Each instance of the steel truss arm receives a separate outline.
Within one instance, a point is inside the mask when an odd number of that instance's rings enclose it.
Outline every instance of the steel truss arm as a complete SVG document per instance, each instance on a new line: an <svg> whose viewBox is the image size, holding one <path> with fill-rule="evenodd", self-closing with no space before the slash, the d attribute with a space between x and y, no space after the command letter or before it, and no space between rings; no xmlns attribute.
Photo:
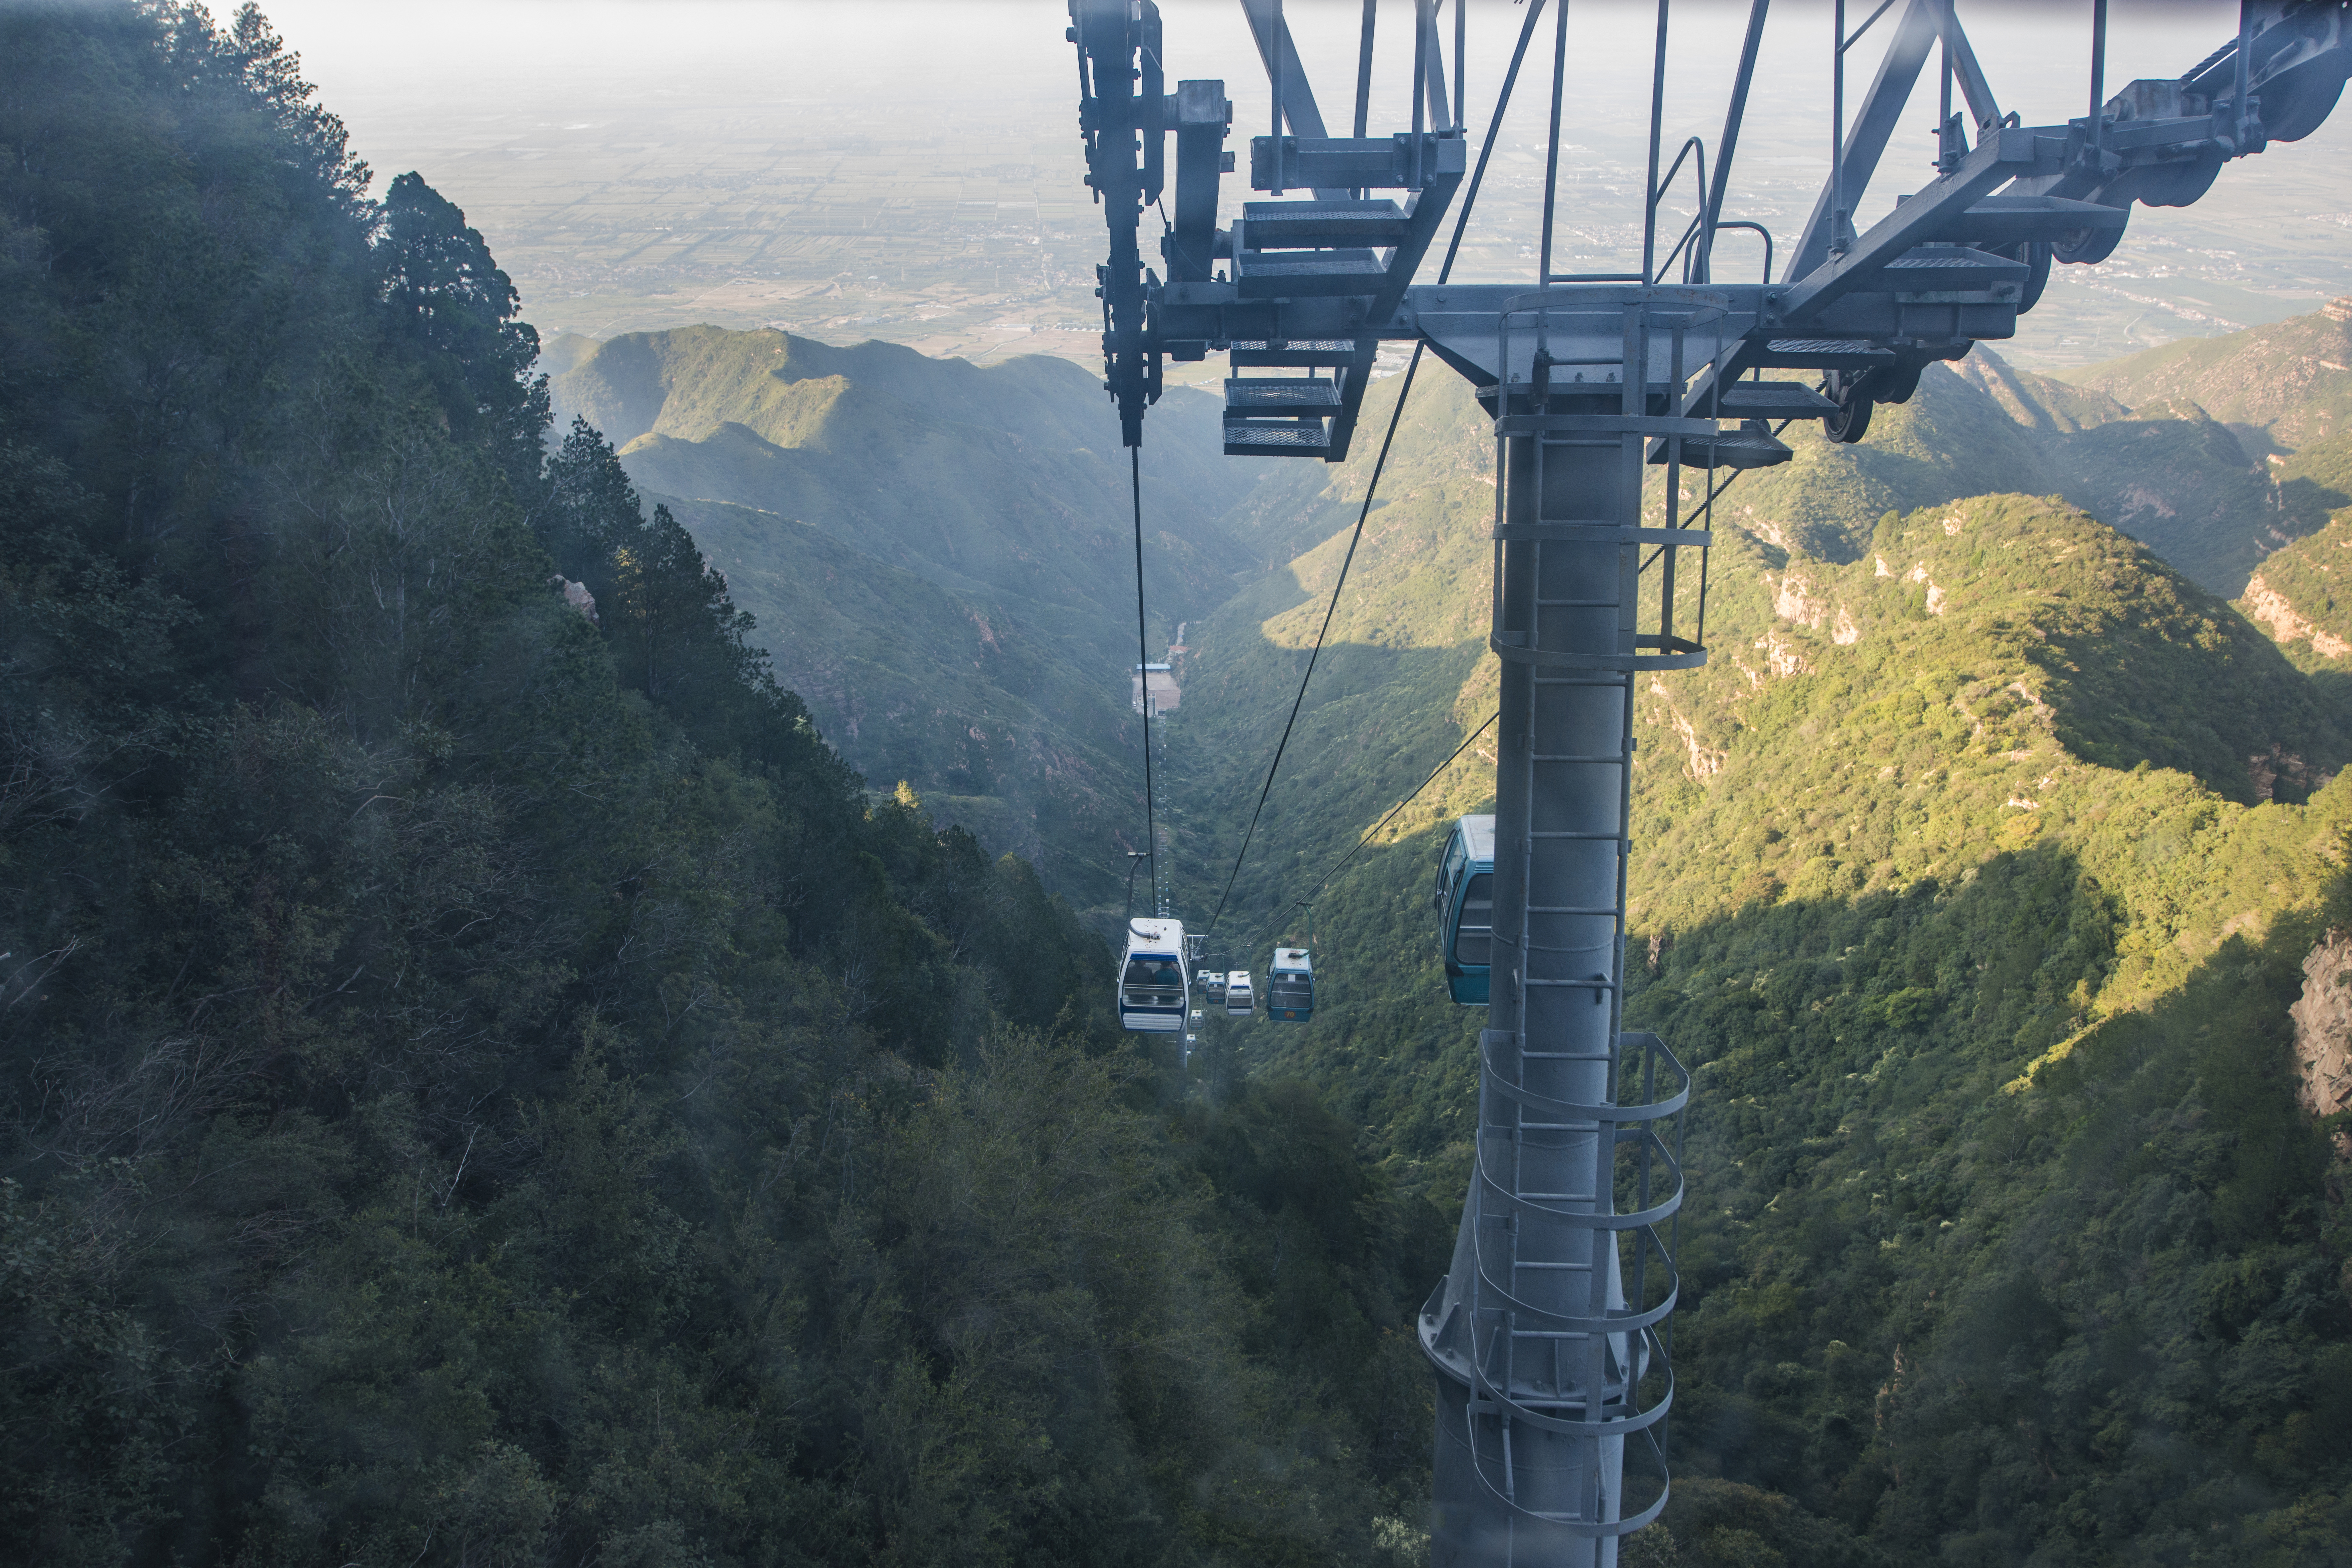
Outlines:
<svg viewBox="0 0 2352 1568"><path fill-rule="evenodd" d="M1994 95L1955 12L1952 0L1932 0L1936 24L1952 68L1981 138L2001 123L2003 118Z"/></svg>
<svg viewBox="0 0 2352 1568"><path fill-rule="evenodd" d="M1770 1L1753 0L1715 163L1712 183L1706 194L1702 242L1690 281L1702 284L1711 280L1713 235L1721 219L1723 205Z"/></svg>
<svg viewBox="0 0 2352 1568"><path fill-rule="evenodd" d="M2057 163L2063 142L2030 128L2000 129L1963 159L1958 168L1907 200L1860 238L1845 255L1818 266L1777 299L1776 324L1798 324L1820 316L1832 303L1869 283L1886 286L1881 275L1891 262L1952 228L1979 197L2012 179Z"/></svg>
<svg viewBox="0 0 2352 1568"><path fill-rule="evenodd" d="M1281 120L1295 136L1323 140L1327 135L1325 123L1278 0L1240 0L1273 92L1280 99ZM1346 200L1354 193L1344 187L1316 187L1313 194L1320 200Z"/></svg>
<svg viewBox="0 0 2352 1568"><path fill-rule="evenodd" d="M1850 129L1834 126L1832 134L1844 138L1841 176L1824 187L1784 273L1783 281L1793 282L1822 265L1829 257L1840 208L1850 216L1874 172L1937 36L1938 0L1905 0L1905 7L1876 77Z"/></svg>

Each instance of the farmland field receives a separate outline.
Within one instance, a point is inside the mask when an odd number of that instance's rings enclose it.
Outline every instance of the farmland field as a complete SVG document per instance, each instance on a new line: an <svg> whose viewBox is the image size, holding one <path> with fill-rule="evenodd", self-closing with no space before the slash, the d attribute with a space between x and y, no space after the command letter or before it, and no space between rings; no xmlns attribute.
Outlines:
<svg viewBox="0 0 2352 1568"><path fill-rule="evenodd" d="M483 230L544 334L768 324L838 343L875 337L982 361L1032 351L1092 360L1099 328L1092 289L1102 225L1087 198L1075 121L1075 75L1057 0L870 0L851 4L596 0L572 6L421 0L398 35L359 29L331 0L289 0L269 9L383 176L418 168ZM2116 259L2099 268L2062 268L2007 357L2042 370L2092 363L2165 342L2276 321L2352 289L2351 120L2340 115L2311 139L2230 168L2205 201L2181 211L2138 210ZM1638 259L1645 102L1646 5L1584 5L1575 13L1557 246L1566 264L1604 270ZM1822 6L1777 8L1727 209L1771 226L1785 251L1827 172ZM1455 275L1465 280L1531 275L1540 204L1545 73L1530 64ZM1973 22L2003 104L2044 121L2082 113L2083 29L2032 12L1986 11ZM1266 130L1269 95L1236 7L1224 0L1171 0L1165 7L1171 77L1223 76L1235 107L1234 146ZM1715 141L1739 14L1725 5L1679 7L1665 125L1669 148L1693 132ZM2117 13L2107 80L2177 72L2230 30L2230 7L2209 5ZM1308 0L1289 9L1328 119L1342 119L1349 98L1356 5ZM1472 4L1471 121L1484 124L1521 9L1495 0ZM1929 85L1912 103L1864 224L1925 174ZM1719 247L1718 277L1745 277L1760 262L1754 240L1737 235ZM1410 5L1384 0L1385 67L1399 68ZM1403 103L1375 92L1372 126L1405 123ZM458 53L442 46L453 35L488 45Z"/></svg>

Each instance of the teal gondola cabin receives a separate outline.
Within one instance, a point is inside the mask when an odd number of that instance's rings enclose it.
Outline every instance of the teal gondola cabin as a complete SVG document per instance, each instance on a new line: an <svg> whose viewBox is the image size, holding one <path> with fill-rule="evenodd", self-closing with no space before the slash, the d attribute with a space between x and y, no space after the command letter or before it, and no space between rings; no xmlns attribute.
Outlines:
<svg viewBox="0 0 2352 1568"><path fill-rule="evenodd" d="M1434 901L1439 911L1441 947L1449 994L1456 1005L1483 1006L1488 1003L1496 817L1489 815L1459 817L1441 856Z"/></svg>

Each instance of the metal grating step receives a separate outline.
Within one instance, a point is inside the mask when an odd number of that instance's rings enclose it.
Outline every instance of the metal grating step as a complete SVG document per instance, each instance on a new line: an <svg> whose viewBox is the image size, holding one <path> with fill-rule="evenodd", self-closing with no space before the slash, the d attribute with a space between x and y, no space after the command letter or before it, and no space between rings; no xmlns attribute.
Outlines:
<svg viewBox="0 0 2352 1568"><path fill-rule="evenodd" d="M2026 240L2052 240L2080 230L2107 231L2122 229L2128 216L2124 208L2052 195L1990 196L1966 209L1946 226L1942 237L1979 246L2009 245Z"/></svg>
<svg viewBox="0 0 2352 1568"><path fill-rule="evenodd" d="M1241 249L1234 257L1232 277L1242 299L1331 297L1376 293L1388 274L1371 250L1339 249L1295 251L1264 251Z"/></svg>
<svg viewBox="0 0 2352 1568"><path fill-rule="evenodd" d="M1721 417L1737 419L1756 418L1770 420L1820 417L1834 414L1838 405L1814 389L1794 382L1741 382L1722 388L1717 409Z"/></svg>
<svg viewBox="0 0 2352 1568"><path fill-rule="evenodd" d="M1329 433L1323 420L1302 421L1228 421L1223 427L1223 451L1225 455L1326 457L1330 446Z"/></svg>
<svg viewBox="0 0 2352 1568"><path fill-rule="evenodd" d="M1893 351L1853 340L1786 337L1769 339L1752 363L1764 368L1861 370L1894 363Z"/></svg>
<svg viewBox="0 0 2352 1568"><path fill-rule="evenodd" d="M2021 282L2029 274L2027 264L1959 246L1926 246L1890 259L1879 269L1878 279L1886 287L1900 292L1983 290L1999 284Z"/></svg>
<svg viewBox="0 0 2352 1568"><path fill-rule="evenodd" d="M1337 413L1343 407L1337 386L1330 381L1321 377L1230 378L1225 383L1225 414L1228 422L1258 415L1323 416Z"/></svg>
<svg viewBox="0 0 2352 1568"><path fill-rule="evenodd" d="M1273 339L1269 340L1234 340L1229 346L1229 363L1234 367L1294 368L1338 367L1355 363L1359 346L1353 339Z"/></svg>
<svg viewBox="0 0 2352 1568"><path fill-rule="evenodd" d="M1251 189L1416 189L1456 180L1466 171L1465 142L1460 131L1356 139L1284 136L1278 152L1273 138L1254 136L1249 148Z"/></svg>
<svg viewBox="0 0 2352 1568"><path fill-rule="evenodd" d="M1389 247L1405 238L1410 218L1392 200L1343 202L1245 203L1234 242L1242 248L1260 250L1329 247Z"/></svg>

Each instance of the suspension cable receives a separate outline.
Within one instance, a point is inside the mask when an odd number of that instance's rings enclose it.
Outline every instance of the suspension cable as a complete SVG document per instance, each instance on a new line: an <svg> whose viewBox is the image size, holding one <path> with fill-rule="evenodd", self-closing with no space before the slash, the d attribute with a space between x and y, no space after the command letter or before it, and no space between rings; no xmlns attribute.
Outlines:
<svg viewBox="0 0 2352 1568"><path fill-rule="evenodd" d="M1315 900L1341 874L1359 853L1372 843L1381 832L1466 751L1500 717L1498 712L1491 714L1474 731L1412 792L1362 837L1328 871L1306 898L1295 900L1277 914L1260 922L1242 946L1244 952L1254 950L1256 940L1293 910L1304 908L1309 911L1310 926Z"/></svg>
<svg viewBox="0 0 2352 1568"><path fill-rule="evenodd" d="M1293 907L1308 906L1339 877L1361 850L1372 843L1383 829L1464 753L1499 717L1499 712L1490 715L1402 801L1361 837L1328 872L1306 898L1296 901Z"/></svg>
<svg viewBox="0 0 2352 1568"><path fill-rule="evenodd" d="M1213 933L1230 896L1291 735L1364 529L1369 511L1423 353L1423 346L1417 343L1390 421L1359 516L1297 692L1265 777L1244 839L1208 929Z"/></svg>
<svg viewBox="0 0 2352 1568"><path fill-rule="evenodd" d="M1147 815L1147 855L1151 871L1153 914L1160 913L1156 857L1157 846L1150 739L1151 696L1149 682L1145 601L1143 577L1139 474L1139 447L1129 447L1133 509L1139 642L1138 681L1143 721L1143 742Z"/></svg>
<svg viewBox="0 0 2352 1568"><path fill-rule="evenodd" d="M1426 343L1417 342L1376 461L1352 535L1305 672L1233 867L1207 931L1213 931L1228 902L1299 712L1360 537ZM1449 279L1526 53L1546 0L1532 0L1491 119L1475 172L1466 190L1437 279L1441 286Z"/></svg>

